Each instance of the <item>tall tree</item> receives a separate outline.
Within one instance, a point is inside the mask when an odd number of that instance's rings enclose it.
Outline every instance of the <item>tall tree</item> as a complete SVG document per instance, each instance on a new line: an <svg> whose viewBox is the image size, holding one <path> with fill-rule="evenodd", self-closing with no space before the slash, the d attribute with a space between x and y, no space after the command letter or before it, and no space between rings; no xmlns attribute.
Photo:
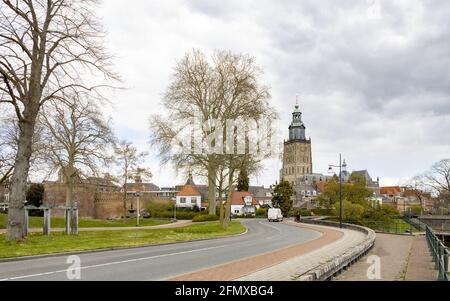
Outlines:
<svg viewBox="0 0 450 301"><path fill-rule="evenodd" d="M237 189L238 191L245 192L249 191L249 177L247 172L245 169L241 169L239 172Z"/></svg>
<svg viewBox="0 0 450 301"><path fill-rule="evenodd" d="M119 77L110 70L111 57L102 45L104 33L95 15L97 0L24 0L20 1L2 0L0 7L0 102L9 104L18 119L19 131L14 170L11 181L11 191L8 218L8 240L24 240L24 201L32 151L32 141L37 117L43 105L49 100L64 101L67 93L84 90L84 91L99 92L98 88L104 86L105 80L115 80ZM96 82L97 75L101 75L102 83Z"/></svg>
<svg viewBox="0 0 450 301"><path fill-rule="evenodd" d="M293 188L291 184L287 181L282 180L279 184L275 186L272 201L274 206L280 208L282 211L284 215L288 215L291 210L292 210L293 206L292 196L293 194Z"/></svg>
<svg viewBox="0 0 450 301"><path fill-rule="evenodd" d="M81 99L82 95L75 95L64 103L50 101L47 105L40 117L44 126L44 136L47 143L46 147L48 154L48 160L54 172L61 172L66 188L66 206L74 206L74 186L77 180L89 174L93 174L98 175L99 167L111 161L111 155L108 154L108 149L114 143L114 138L109 125L104 119L95 104L87 100Z"/></svg>
<svg viewBox="0 0 450 301"><path fill-rule="evenodd" d="M177 169L206 170L209 190L208 194L210 214L215 214L215 192L217 176L221 165L225 162L233 162L225 156L226 142L224 138L227 131L227 121L232 120L273 120L277 116L267 103L270 98L269 89L260 83L261 70L255 63L255 59L249 55L236 54L226 51L217 51L210 60L201 51L195 50L186 55L176 66L172 81L166 93L163 103L168 113L166 118L155 116L152 120L153 142L160 147L159 152L163 163L172 162ZM227 175L233 179L227 183L235 183L236 173L236 167L228 168ZM192 122L198 118L201 120L199 128L192 129Z"/></svg>
<svg viewBox="0 0 450 301"><path fill-rule="evenodd" d="M123 140L115 145L115 158L116 164L118 164L120 168L120 176L121 182L123 189L123 206L125 217L127 209L127 188L129 180L132 179L136 180L136 177L144 177L151 178L152 176L151 172L147 169L140 167L139 165L148 154L145 152L139 152L135 146L134 147L130 141Z"/></svg>

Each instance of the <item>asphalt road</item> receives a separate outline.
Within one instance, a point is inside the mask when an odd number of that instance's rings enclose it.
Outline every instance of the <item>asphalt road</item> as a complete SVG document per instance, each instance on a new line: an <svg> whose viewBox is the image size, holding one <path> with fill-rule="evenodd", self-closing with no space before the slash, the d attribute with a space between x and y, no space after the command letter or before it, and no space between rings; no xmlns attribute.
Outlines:
<svg viewBox="0 0 450 301"><path fill-rule="evenodd" d="M308 241L319 237L320 233L312 230L308 230L279 223L269 223L263 220L248 220L244 222L248 229L247 233L243 235L214 240L181 243L177 244L93 253L80 254L81 264L81 280L86 281L137 281L164 280L183 274L268 252ZM61 256L0 263L0 281L14 280L39 281L49 281L53 280L64 281L69 280L67 270L72 263L67 263L68 255Z"/></svg>

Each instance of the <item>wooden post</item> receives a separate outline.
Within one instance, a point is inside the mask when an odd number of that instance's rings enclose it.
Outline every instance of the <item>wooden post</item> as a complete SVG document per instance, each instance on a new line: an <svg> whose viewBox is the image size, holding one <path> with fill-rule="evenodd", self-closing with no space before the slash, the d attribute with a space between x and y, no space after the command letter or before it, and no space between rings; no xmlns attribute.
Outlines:
<svg viewBox="0 0 450 301"><path fill-rule="evenodd" d="M67 208L65 209L66 217L65 221L66 223L66 227L65 231L66 235L70 235L71 233L71 208Z"/></svg>
<svg viewBox="0 0 450 301"><path fill-rule="evenodd" d="M25 221L24 232L24 236L26 237L28 236L29 224L29 211L26 207L25 210Z"/></svg>
<svg viewBox="0 0 450 301"><path fill-rule="evenodd" d="M45 209L44 210L44 225L43 234L46 236L50 236L51 230L51 209L47 208Z"/></svg>
<svg viewBox="0 0 450 301"><path fill-rule="evenodd" d="M76 207L75 206L72 210L72 234L77 235L78 235L78 208Z"/></svg>

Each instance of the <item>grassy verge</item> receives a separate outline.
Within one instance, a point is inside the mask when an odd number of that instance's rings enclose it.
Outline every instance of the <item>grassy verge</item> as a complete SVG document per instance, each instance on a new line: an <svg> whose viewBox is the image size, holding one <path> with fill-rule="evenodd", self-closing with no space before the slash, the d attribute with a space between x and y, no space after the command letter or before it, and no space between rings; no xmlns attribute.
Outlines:
<svg viewBox="0 0 450 301"><path fill-rule="evenodd" d="M361 225L373 229L373 230L387 233L400 234L404 234L408 232L406 231L411 231L412 233L419 232L419 230L402 219L400 218L393 218L388 221L361 220L357 222L349 222L347 223ZM334 221L335 222L339 222L339 219L336 217L331 217L326 220ZM348 221L344 221L345 224Z"/></svg>
<svg viewBox="0 0 450 301"><path fill-rule="evenodd" d="M8 258L25 256L78 251L103 249L123 247L134 247L157 244L175 242L180 242L200 239L215 238L238 234L245 232L245 227L239 222L233 221L228 229L224 230L218 222L214 222L192 225L180 228L139 230L131 231L96 231L82 232L77 236L67 236L60 233L54 233L49 237L45 237L40 234L32 234L26 242L20 243L5 242L5 235L0 235L0 258Z"/></svg>
<svg viewBox="0 0 450 301"><path fill-rule="evenodd" d="M79 227L82 228L119 227L136 227L136 219L112 220L105 220L87 219L83 218L79 220ZM140 219L140 226L153 226L165 224L169 223L171 221L159 219ZM43 217L29 217L29 228L39 228L43 227ZM52 228L65 228L65 218L54 217L51 221ZM0 214L0 229L5 229L6 227L7 215L3 214Z"/></svg>

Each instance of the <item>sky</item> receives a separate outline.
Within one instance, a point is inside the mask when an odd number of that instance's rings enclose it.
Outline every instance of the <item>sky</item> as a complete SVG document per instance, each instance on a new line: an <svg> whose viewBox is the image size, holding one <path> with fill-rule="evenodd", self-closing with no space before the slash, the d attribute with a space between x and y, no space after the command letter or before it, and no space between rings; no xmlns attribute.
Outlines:
<svg viewBox="0 0 450 301"><path fill-rule="evenodd" d="M338 1L292 0L275 1L267 0L212 1L160 0L105 0L97 10L108 33L107 46L116 55L115 68L122 76L125 89L116 91L110 96L114 106L104 110L113 120L118 137L132 141L143 151L149 152L146 164L154 174L153 182L160 186L169 186L185 182L184 176L169 166L161 166L156 154L156 147L149 144L149 119L152 114L162 114L161 101L176 63L187 52L197 48L211 55L214 50L229 50L254 56L258 65L263 68L262 83L271 87L272 98L270 102L280 115L279 128L286 139L297 95L308 135L312 140L314 172L327 173L329 164L337 164L340 152L346 160L350 171L367 169L373 178L380 177L382 185L402 184L412 177L425 171L436 161L450 156L450 2L433 0L416 1L342 0ZM281 161L277 158L264 162L264 171L250 180L253 185L269 185L278 180Z"/></svg>

